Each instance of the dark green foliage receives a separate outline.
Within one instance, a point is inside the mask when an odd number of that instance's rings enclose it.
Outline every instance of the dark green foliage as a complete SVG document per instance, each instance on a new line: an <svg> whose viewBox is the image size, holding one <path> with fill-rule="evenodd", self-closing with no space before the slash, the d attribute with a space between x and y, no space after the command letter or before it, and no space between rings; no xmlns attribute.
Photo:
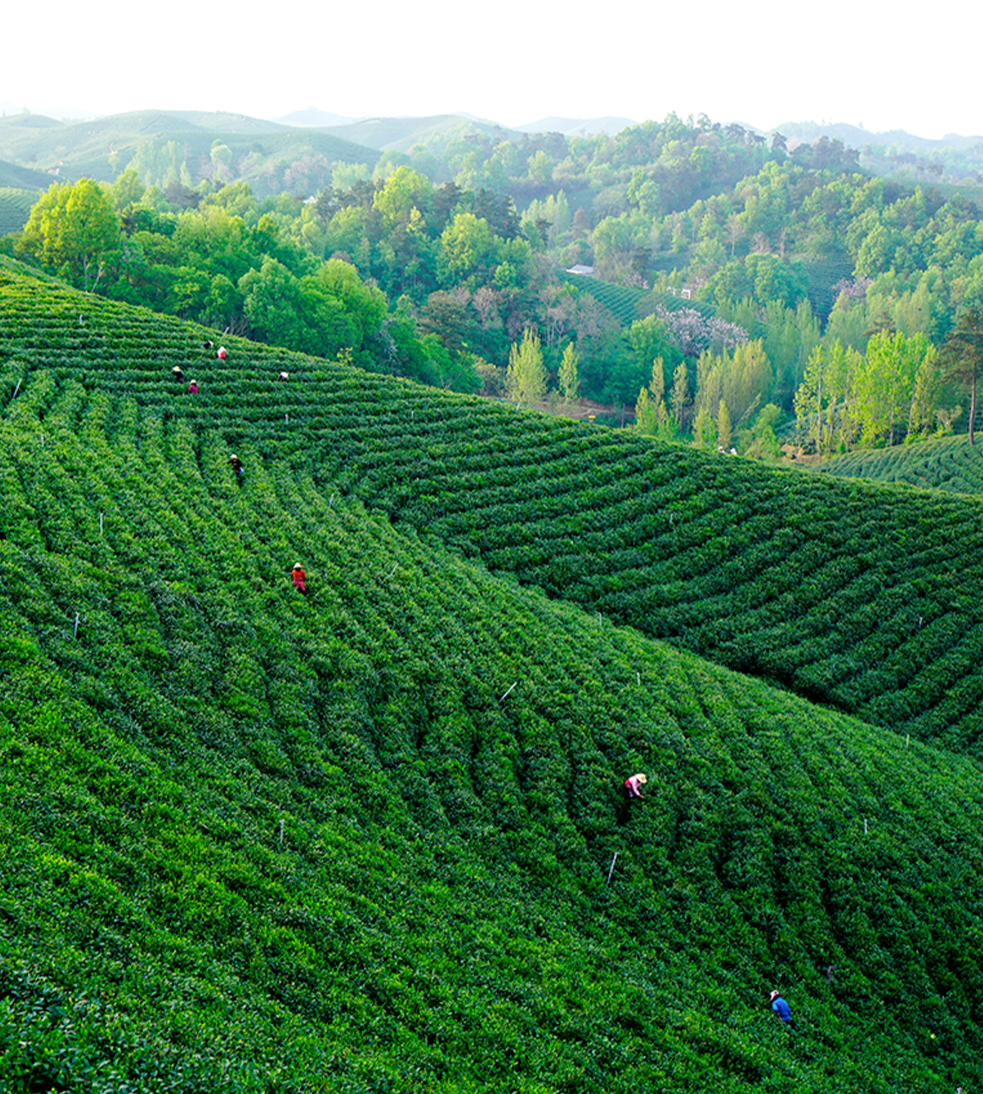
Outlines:
<svg viewBox="0 0 983 1094"><path fill-rule="evenodd" d="M566 1091L933 1091L981 1084L983 781L977 763L810 704L496 575L440 541L503 566L509 550L553 566L533 509L566 522L584 587L625 579L600 537L652 520L636 490L613 501L632 460L646 461L649 488L670 511L680 564L715 560L727 529L741 528L747 557L778 547L798 566L797 513L819 526L841 515L842 573L822 572L831 596L856 565L858 584L888 572L859 530L861 518L888 524L896 496L759 472L677 450L624 443L606 430L570 427L233 339L224 365L200 349L203 332L186 324L2 273L0 308L0 1086L9 1091L273 1092ZM773 528L753 498L773 481L806 499ZM776 985L792 1003L797 1030L777 1029L765 1002ZM649 772L648 799L627 810L619 784L633 770ZM173 363L198 374L198 398L168 379ZM309 596L294 591L287 570L299 559L309 574ZM962 513L967 544L975 510L954 504L921 515ZM511 546L486 546L494 522L508 528ZM227 466L233 446L247 469L240 487ZM934 633L965 619L956 603Z"/></svg>

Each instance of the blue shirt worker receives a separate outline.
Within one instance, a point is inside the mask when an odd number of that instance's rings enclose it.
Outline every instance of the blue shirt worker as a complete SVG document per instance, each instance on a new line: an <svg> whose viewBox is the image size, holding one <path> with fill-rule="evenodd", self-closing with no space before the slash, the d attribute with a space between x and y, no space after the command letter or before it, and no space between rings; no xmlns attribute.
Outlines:
<svg viewBox="0 0 983 1094"><path fill-rule="evenodd" d="M783 1023L787 1023L791 1021L791 1014L790 1009L787 1003L776 990L770 993L770 997L771 1007L773 1011L780 1019Z"/></svg>

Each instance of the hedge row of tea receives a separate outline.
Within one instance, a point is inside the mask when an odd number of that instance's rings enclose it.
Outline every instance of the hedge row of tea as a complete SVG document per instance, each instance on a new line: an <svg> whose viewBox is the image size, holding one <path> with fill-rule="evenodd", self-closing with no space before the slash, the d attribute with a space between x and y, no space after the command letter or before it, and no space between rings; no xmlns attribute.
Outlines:
<svg viewBox="0 0 983 1094"><path fill-rule="evenodd" d="M0 235L21 230L28 221L31 206L37 201L38 195L37 191L21 189L11 186L2 185L3 165L0 163Z"/></svg>
<svg viewBox="0 0 983 1094"><path fill-rule="evenodd" d="M483 470L509 500L521 474L519 420L548 440L550 424L235 342L226 365L201 350L202 331L14 279L4 290L0 444L0 1086L19 1091L651 1091L933 1091L983 1083L982 777L975 763L816 707L503 578L351 495L380 496L383 448L373 427L399 404L404 428L390 432L421 465L433 462L439 424L471 415L477 447L499 422L503 454ZM797 1019L791 1037L767 1012L767 990L782 988ZM649 772L648 799L627 810L619 782L636 769ZM200 370L198 397L167 378L174 362ZM565 433L596 455L603 475L606 431ZM287 572L296 560L308 571L309 595L294 591ZM228 468L233 445L247 467L241 485ZM344 422L361 412L364 449ZM386 507L415 504L392 488Z"/></svg>
<svg viewBox="0 0 983 1094"><path fill-rule="evenodd" d="M967 434L933 439L922 442L883 449L853 452L825 461L818 470L834 476L858 477L881 483L896 482L958 494L983 494L983 448L979 439L971 447Z"/></svg>
<svg viewBox="0 0 983 1094"><path fill-rule="evenodd" d="M227 363L200 347L209 333L151 313L122 308L12 275L3 275L0 394L13 394L18 380L36 377L17 399L43 416L44 387L35 379L45 369L59 382L74 379L87 391L124 394L196 429L216 429L236 447L248 446L256 460L286 459L324 488L359 498L375 511L547 592L709 658L895 730L963 750L979 751L979 705L983 694L983 516L980 500L883 489L770 469L579 423L558 421L239 341ZM199 381L200 395L190 396L169 378L175 364Z"/></svg>

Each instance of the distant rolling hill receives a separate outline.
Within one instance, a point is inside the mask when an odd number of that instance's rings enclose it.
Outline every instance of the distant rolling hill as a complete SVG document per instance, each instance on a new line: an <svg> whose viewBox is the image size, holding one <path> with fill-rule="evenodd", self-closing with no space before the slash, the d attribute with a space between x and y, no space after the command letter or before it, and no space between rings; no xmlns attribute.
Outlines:
<svg viewBox="0 0 983 1094"><path fill-rule="evenodd" d="M355 143L380 150L389 149L406 152L415 145L430 141L439 136L449 140L475 133L503 136L509 131L495 123L482 121L461 115L448 114L428 117L385 117L365 118L347 125L327 127L325 131Z"/></svg>
<svg viewBox="0 0 983 1094"><path fill-rule="evenodd" d="M329 163L375 163L377 151L325 132L300 129L244 116L222 113L139 111L76 123L35 125L20 116L0 120L0 157L21 163L34 162L48 170L58 170L58 178L70 180L83 176L111 182L129 164L140 145L162 151L172 142L193 183L212 171L211 148L216 139L228 145L237 163L246 160L253 164L253 171L246 170L246 179L254 181L257 194L265 194L263 168L272 160L289 162L321 156L329 178Z"/></svg>
<svg viewBox="0 0 983 1094"><path fill-rule="evenodd" d="M638 123L626 118L608 116L588 119L576 119L553 116L514 127L518 132L533 133L558 132L570 136L585 134L593 135L600 133L614 135L624 129L632 126Z"/></svg>
<svg viewBox="0 0 983 1094"><path fill-rule="evenodd" d="M39 190L47 188L55 179L47 173L6 161L0 161L0 187L25 191L30 191L36 194Z"/></svg>

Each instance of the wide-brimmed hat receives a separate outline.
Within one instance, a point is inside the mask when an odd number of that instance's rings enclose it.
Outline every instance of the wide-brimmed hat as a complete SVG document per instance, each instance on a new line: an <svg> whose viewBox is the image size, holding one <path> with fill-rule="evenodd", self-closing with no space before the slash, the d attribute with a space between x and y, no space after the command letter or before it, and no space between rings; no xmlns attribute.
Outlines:
<svg viewBox="0 0 983 1094"><path fill-rule="evenodd" d="M772 1001L781 994L776 990L774 990L770 993L769 1000Z"/></svg>

